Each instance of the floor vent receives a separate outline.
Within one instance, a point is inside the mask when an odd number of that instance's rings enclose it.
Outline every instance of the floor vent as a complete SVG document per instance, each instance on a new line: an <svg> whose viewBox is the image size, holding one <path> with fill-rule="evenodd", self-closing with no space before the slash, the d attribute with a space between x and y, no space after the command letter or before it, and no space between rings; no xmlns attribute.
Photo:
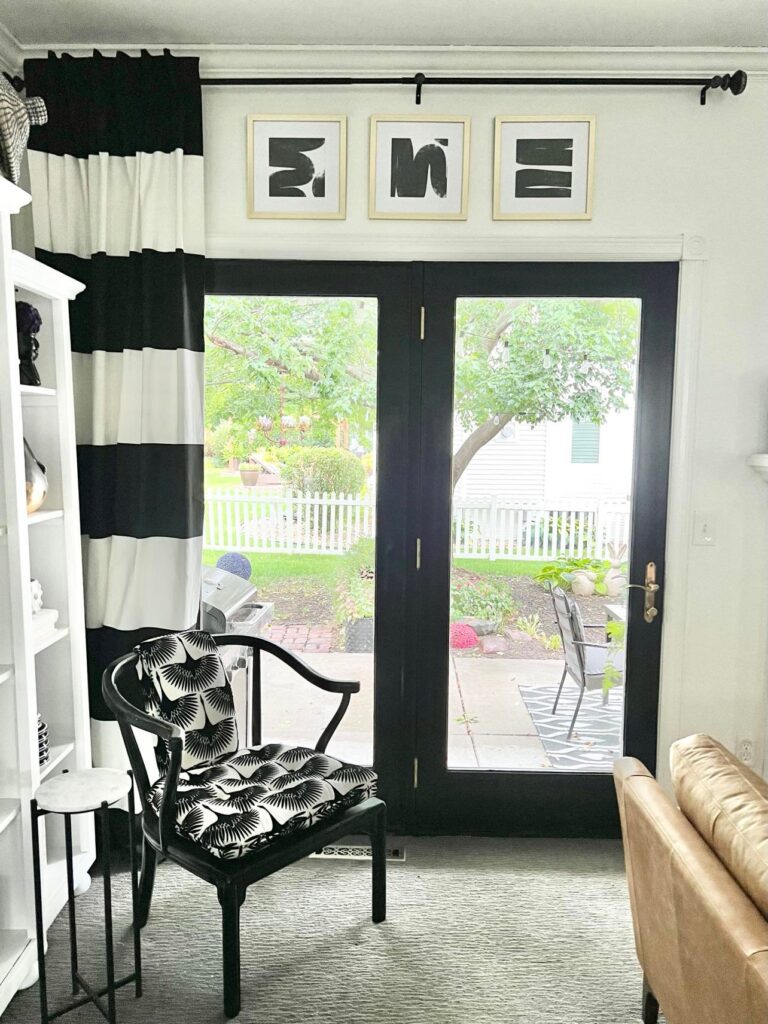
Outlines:
<svg viewBox="0 0 768 1024"><path fill-rule="evenodd" d="M309 856L327 859L343 859L366 860L371 858L371 847L367 845L330 845ZM387 849L387 861L406 861L406 847L392 847Z"/></svg>

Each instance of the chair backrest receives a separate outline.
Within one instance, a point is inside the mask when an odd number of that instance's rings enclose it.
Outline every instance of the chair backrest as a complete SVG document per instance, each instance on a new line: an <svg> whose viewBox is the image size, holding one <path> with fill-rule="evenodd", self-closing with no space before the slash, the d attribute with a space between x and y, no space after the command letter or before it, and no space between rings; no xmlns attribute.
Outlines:
<svg viewBox="0 0 768 1024"><path fill-rule="evenodd" d="M567 670L580 685L584 685L584 661L583 650L577 642L584 642L584 632L582 619L577 605L569 599L561 587L555 585L551 590L555 614L561 638Z"/></svg>
<svg viewBox="0 0 768 1024"><path fill-rule="evenodd" d="M205 631L191 630L162 636L141 643L134 649L138 657L136 671L144 692L144 712L181 727L184 731L181 767L187 769L210 762L237 751L239 745L233 694L214 638ZM164 772L169 761L165 740L159 739L156 749L158 767Z"/></svg>

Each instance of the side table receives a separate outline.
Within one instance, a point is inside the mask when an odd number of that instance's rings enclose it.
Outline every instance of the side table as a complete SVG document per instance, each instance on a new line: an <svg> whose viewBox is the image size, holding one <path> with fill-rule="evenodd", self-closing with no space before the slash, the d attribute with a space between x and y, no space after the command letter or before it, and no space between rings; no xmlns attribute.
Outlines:
<svg viewBox="0 0 768 1024"><path fill-rule="evenodd" d="M109 769L93 768L72 772L65 772L44 782L37 790L31 802L33 861L40 996L40 1021L45 1024L86 1003L92 1002L110 1024L116 1024L115 990L134 981L136 999L142 995L140 932L137 915L138 895L138 874L134 837L134 802L132 773ZM64 815L72 992L77 998L49 1014L48 1005L44 948L45 936L43 917L39 825L39 818L49 814ZM103 876L107 986L97 990L83 978L78 967L78 959L73 868L71 815L92 812L99 818L101 837L101 864ZM134 946L134 972L120 979L115 980L112 918L111 876L108 807L128 795L133 942ZM101 997L107 994L106 1008Z"/></svg>

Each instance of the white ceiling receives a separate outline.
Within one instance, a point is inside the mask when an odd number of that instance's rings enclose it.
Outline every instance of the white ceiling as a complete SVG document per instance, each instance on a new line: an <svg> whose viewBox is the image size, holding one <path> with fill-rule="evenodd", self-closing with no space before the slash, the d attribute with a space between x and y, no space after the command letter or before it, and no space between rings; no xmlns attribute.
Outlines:
<svg viewBox="0 0 768 1024"><path fill-rule="evenodd" d="M284 0L0 0L0 21L24 47L86 44L134 46L291 45L439 46L444 45L582 47L760 47L768 45L768 0L300 0L291 3Z"/></svg>

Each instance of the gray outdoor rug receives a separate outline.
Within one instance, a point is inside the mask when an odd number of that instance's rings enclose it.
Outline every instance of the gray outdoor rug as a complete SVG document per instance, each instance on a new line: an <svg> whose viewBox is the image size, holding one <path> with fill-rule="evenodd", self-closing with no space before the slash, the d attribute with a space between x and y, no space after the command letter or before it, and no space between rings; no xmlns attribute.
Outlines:
<svg viewBox="0 0 768 1024"><path fill-rule="evenodd" d="M407 839L407 861L389 866L389 919L377 927L369 921L369 866L366 862L307 859L251 887L242 913L243 1024L576 1024L633 1024L640 1021L641 972L636 962L620 844L615 840ZM222 1022L219 909L214 889L167 862L159 868L151 917L143 933L145 995L136 1001L130 988L117 993L119 1024L198 1024ZM77 900L81 966L89 978L103 978L102 887L97 879L89 892ZM68 950L65 912L49 931L48 980L53 1002L68 995ZM131 946L127 931L128 884L123 875L116 881L115 914L119 972L130 970ZM39 1017L36 986L17 995L3 1016L3 1024L33 1024ZM102 1019L94 1007L84 1007L61 1019L76 1024L94 1024Z"/></svg>
<svg viewBox="0 0 768 1024"><path fill-rule="evenodd" d="M567 679L556 711L556 715L551 714L558 686L520 685L519 690L553 768L578 772L591 771L611 771L614 760L622 755L624 700L624 687L611 688L607 704L603 703L603 690L585 692L572 738L568 740L567 735L579 695L578 687Z"/></svg>

